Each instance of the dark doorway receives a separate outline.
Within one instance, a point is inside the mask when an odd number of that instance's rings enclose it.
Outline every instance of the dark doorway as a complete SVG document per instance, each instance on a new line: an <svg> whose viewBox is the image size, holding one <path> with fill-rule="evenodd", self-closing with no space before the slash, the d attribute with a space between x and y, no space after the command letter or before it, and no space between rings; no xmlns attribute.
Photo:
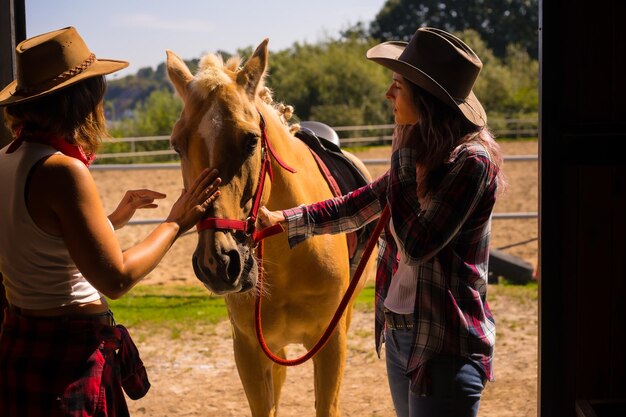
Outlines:
<svg viewBox="0 0 626 417"><path fill-rule="evenodd" d="M619 407L618 400L626 398L626 338L625 334L626 310L622 304L626 288L626 270L624 266L626 223L626 168L620 146L626 142L626 80L624 73L626 31L622 30L626 4L621 0L540 1L541 30L540 155L540 344L539 410L542 417L576 416L576 402L592 401ZM619 411L615 414L598 415L626 415L626 408Z"/></svg>

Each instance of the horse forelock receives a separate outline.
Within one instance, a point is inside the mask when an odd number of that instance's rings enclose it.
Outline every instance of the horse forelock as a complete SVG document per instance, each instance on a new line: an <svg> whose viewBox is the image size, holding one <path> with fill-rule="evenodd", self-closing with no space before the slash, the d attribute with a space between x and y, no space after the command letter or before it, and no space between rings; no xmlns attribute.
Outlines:
<svg viewBox="0 0 626 417"><path fill-rule="evenodd" d="M210 93L220 86L228 85L235 82L237 72L240 70L243 63L241 57L236 55L231 57L225 62L221 54L207 54L201 58L196 74L191 84L191 89L201 98L206 99ZM265 91L264 79L261 79L257 89L260 91Z"/></svg>
<svg viewBox="0 0 626 417"><path fill-rule="evenodd" d="M244 63L240 56L236 55L230 58L225 62L221 54L207 54L201 58L196 74L191 84L191 89L197 97L206 101L209 97L217 88L235 83L237 75ZM293 112L293 107L278 103L273 100L271 89L265 86L264 76L260 81L257 87L257 98L262 103L267 105L264 107L274 113L288 132L292 134L300 128L297 124L290 124L289 120L291 119ZM255 105L259 107L260 102Z"/></svg>
<svg viewBox="0 0 626 417"><path fill-rule="evenodd" d="M230 58L225 64L222 55L208 54L201 58L196 74L191 83L191 90L201 98L204 99L208 98L209 94L217 88L234 82L234 74L239 63L239 57Z"/></svg>

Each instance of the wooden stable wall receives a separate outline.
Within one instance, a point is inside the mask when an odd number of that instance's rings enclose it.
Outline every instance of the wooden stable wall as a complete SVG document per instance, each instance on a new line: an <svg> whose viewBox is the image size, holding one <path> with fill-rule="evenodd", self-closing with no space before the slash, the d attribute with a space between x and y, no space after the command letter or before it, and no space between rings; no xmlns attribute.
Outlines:
<svg viewBox="0 0 626 417"><path fill-rule="evenodd" d="M597 414L626 416L626 409L618 411L626 397L626 170L623 148L626 144L626 21L626 2L622 0L545 0L540 3L541 24L540 161L540 340L539 409L541 417L570 417L576 415L575 402L587 401L613 402L614 414Z"/></svg>
<svg viewBox="0 0 626 417"><path fill-rule="evenodd" d="M14 79L14 50L16 45L25 38L25 7L24 0L0 0L0 88L4 87ZM11 134L4 126L2 113L0 110L0 148L9 142L11 138Z"/></svg>
<svg viewBox="0 0 626 417"><path fill-rule="evenodd" d="M0 0L0 88L2 88L14 79L14 52L15 47L21 40L25 39L25 7L24 0ZM2 112L0 110L0 148L9 143L11 138L9 130L5 128ZM6 304L4 288L2 284L2 276L0 273L0 323L1 323L5 304Z"/></svg>

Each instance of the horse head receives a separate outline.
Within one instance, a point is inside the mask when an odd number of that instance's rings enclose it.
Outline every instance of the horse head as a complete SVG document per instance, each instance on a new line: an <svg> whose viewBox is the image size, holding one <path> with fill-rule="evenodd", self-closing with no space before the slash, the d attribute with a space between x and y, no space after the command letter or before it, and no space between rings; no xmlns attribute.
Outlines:
<svg viewBox="0 0 626 417"><path fill-rule="evenodd" d="M206 217L244 221L249 218L261 177L263 150L259 92L263 87L263 78L266 70L268 52L266 38L242 67L238 57L231 58L225 64L220 55L208 54L201 59L196 75L192 75L186 64L171 51L167 51L167 65L168 75L184 104L182 112L173 129L170 146L180 155L183 180L186 188L206 166L218 169L221 178L220 195L208 212ZM211 291L217 294L243 292L255 288L258 278L257 261L254 252L255 243L245 230L210 229L199 230L197 246L192 259L194 271L198 279ZM265 204L271 185L267 180L260 197L261 204Z"/></svg>

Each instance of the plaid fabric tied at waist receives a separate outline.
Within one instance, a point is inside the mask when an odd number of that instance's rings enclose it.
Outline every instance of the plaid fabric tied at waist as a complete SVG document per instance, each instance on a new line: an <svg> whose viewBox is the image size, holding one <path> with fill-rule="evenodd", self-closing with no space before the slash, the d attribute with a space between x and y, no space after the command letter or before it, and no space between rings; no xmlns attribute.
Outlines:
<svg viewBox="0 0 626 417"><path fill-rule="evenodd" d="M387 309L385 309L384 313L385 317L385 321L387 328L392 329L413 329L415 324L413 314L401 314L395 313Z"/></svg>
<svg viewBox="0 0 626 417"><path fill-rule="evenodd" d="M87 416L110 417L128 417L129 413L122 388L131 399L139 398L146 394L150 386L143 364L127 330L121 325L114 326L111 315L47 318L27 317L8 307L0 336L0 416L7 417L82 417Z"/></svg>

